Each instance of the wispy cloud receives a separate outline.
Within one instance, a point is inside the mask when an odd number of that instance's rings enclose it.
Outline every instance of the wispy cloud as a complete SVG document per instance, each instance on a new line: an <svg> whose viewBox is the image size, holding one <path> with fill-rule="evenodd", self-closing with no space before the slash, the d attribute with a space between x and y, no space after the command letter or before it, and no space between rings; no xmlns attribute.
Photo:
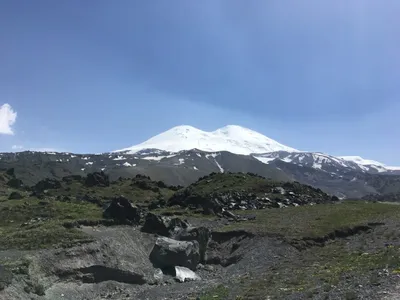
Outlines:
<svg viewBox="0 0 400 300"><path fill-rule="evenodd" d="M24 146L20 145L14 145L10 148L13 150L20 150L24 149Z"/></svg>
<svg viewBox="0 0 400 300"><path fill-rule="evenodd" d="M61 149L52 148L48 147L42 147L40 148L32 148L28 149L31 151L44 152L66 152Z"/></svg>
<svg viewBox="0 0 400 300"><path fill-rule="evenodd" d="M14 135L14 132L12 128L12 127L16 121L17 115L17 114L10 105L6 103L0 106L0 134Z"/></svg>
<svg viewBox="0 0 400 300"><path fill-rule="evenodd" d="M12 145L11 148L14 151L25 151L44 152L68 152L62 149L50 147L26 147L22 145L20 145L14 144L16 145Z"/></svg>

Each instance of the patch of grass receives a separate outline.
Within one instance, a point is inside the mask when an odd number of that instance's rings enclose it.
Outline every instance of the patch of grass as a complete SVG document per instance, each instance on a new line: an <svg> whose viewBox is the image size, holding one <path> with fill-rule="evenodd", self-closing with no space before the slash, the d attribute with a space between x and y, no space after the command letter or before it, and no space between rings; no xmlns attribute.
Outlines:
<svg viewBox="0 0 400 300"><path fill-rule="evenodd" d="M344 274L350 274L361 275L371 270L379 270L386 269L396 271L400 266L400 247L396 246L389 246L370 253L352 252L346 251L344 247L335 247L331 245L321 249L313 250L313 254L317 260L321 262L313 272L315 277L330 284L336 284Z"/></svg>
<svg viewBox="0 0 400 300"><path fill-rule="evenodd" d="M379 284L380 278L374 275L387 268L394 275L400 264L400 247L395 247L380 249L372 253L365 254L354 252L350 252L346 250L344 243L335 243L322 247L314 247L300 254L297 261L286 264L280 266L279 270L269 270L263 274L253 277L244 278L237 283L241 292L240 297L243 299L264 299L267 295L271 297L270 299L282 299L289 295L304 295L312 299L314 294L321 294L328 292L346 278L370 278L371 285ZM351 294L345 294L343 299L347 299L346 296Z"/></svg>
<svg viewBox="0 0 400 300"><path fill-rule="evenodd" d="M77 203L63 202L52 200L39 200L31 197L31 199L13 200L8 200L0 203L0 249L40 249L62 244L72 244L76 242L89 240L87 236L77 229L66 229L61 225L66 221L70 221L82 219L93 220L97 220L102 219L102 209L95 204L87 203Z"/></svg>
<svg viewBox="0 0 400 300"><path fill-rule="evenodd" d="M207 196L214 193L233 193L237 192L242 193L250 193L259 196L265 196L267 195L279 198L286 198L285 196L278 193L272 193L272 189L278 187L282 187L286 190L294 192L298 194L319 195L324 194L320 189L316 189L310 186L301 184L297 182L284 182L268 179L254 174L246 173L213 173L200 179L185 189L190 191L192 193L201 196Z"/></svg>
<svg viewBox="0 0 400 300"><path fill-rule="evenodd" d="M27 199L15 200L8 200L0 203L0 226L20 225L33 219L34 218L39 218L63 221L64 220L87 219L102 219L102 209L95 204L82 202L80 203L63 202L50 199L41 200L34 198L25 198Z"/></svg>
<svg viewBox="0 0 400 300"><path fill-rule="evenodd" d="M353 226L366 224L370 222L379 222L389 218L394 219L400 218L400 206L380 203L375 203L359 201L344 201L346 202L335 204L320 204L312 206L289 207L282 209L271 209L252 211L250 213L256 215L256 220L237 223L233 223L222 228L223 231L242 229L262 234L267 233L283 235L288 238L317 237L323 236L335 230ZM249 211L236 211L237 214L249 214Z"/></svg>
<svg viewBox="0 0 400 300"><path fill-rule="evenodd" d="M55 246L65 246L72 245L78 242L86 242L90 240L88 236L82 232L76 229L67 229L57 222L48 222L28 227L15 227L17 226L0 227L0 250L13 249L30 250L47 248Z"/></svg>
<svg viewBox="0 0 400 300"><path fill-rule="evenodd" d="M233 192L237 191L240 192L244 190L250 190L254 192L252 193L257 193L265 191L269 191L277 182L260 177L242 173L215 173L211 175L206 177L191 185L191 187L195 190L197 194L203 195L207 195L214 192L224 193L225 192Z"/></svg>
<svg viewBox="0 0 400 300"><path fill-rule="evenodd" d="M223 299L227 299L229 295L229 290L226 286L222 285L219 285L208 291L199 297L200 300L206 300Z"/></svg>
<svg viewBox="0 0 400 300"><path fill-rule="evenodd" d="M164 185L159 186L158 182L153 181L145 177L140 178L124 179L113 182L108 187L87 187L80 181L71 181L68 183L62 181L62 188L51 190L49 190L49 195L56 197L69 197L73 202L83 196L87 195L98 200L98 202L103 203L111 199L116 196L122 195L126 197L135 204L145 205L157 199L167 199L173 195L175 191Z"/></svg>

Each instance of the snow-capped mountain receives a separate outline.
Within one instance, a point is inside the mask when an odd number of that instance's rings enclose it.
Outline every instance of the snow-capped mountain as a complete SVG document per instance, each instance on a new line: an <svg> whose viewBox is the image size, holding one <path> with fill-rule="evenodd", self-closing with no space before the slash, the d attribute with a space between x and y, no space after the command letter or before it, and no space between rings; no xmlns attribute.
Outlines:
<svg viewBox="0 0 400 300"><path fill-rule="evenodd" d="M378 170L378 172L396 171L400 171L400 167L388 166L382 163L373 160L365 159L359 156L340 156L340 158L345 160L348 161L353 162L361 166L363 166L367 168L374 168Z"/></svg>
<svg viewBox="0 0 400 300"><path fill-rule="evenodd" d="M337 157L318 152L293 152L280 151L276 152L273 152L261 154L252 154L255 158L264 163L268 164L277 159L285 162L307 167L311 167L317 169L336 174L348 171L352 171L372 173L389 173L394 172L400 169L399 167L390 167L376 161L364 159L358 156L347 156Z"/></svg>
<svg viewBox="0 0 400 300"><path fill-rule="evenodd" d="M119 150L113 152L118 153L141 155L147 155L146 159L159 160L175 153L196 149L210 153L215 152L226 151L234 154L251 155L260 161L266 164L276 159L302 166L310 167L331 173L338 173L352 171L374 173L387 173L400 174L400 167L390 167L376 161L364 159L358 156L345 156L337 157L318 152L303 152L282 144L264 135L250 129L235 125L229 125L211 132L206 132L191 126L184 125L175 127L153 137L140 144Z"/></svg>
<svg viewBox="0 0 400 300"><path fill-rule="evenodd" d="M184 150L196 149L209 152L226 151L236 154L248 155L252 153L262 153L278 151L298 152L296 149L286 146L255 131L235 125L229 125L211 132L202 131L191 126L184 125L175 127L169 130L157 135L142 143L131 147L115 151L113 152L124 152L132 154L148 149L157 149L172 152L178 152Z"/></svg>

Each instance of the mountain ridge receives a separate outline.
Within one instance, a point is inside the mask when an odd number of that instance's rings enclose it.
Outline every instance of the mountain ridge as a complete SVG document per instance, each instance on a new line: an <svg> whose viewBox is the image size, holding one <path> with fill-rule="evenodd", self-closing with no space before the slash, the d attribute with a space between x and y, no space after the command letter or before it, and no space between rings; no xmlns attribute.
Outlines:
<svg viewBox="0 0 400 300"><path fill-rule="evenodd" d="M214 152L227 151L235 154L248 155L252 155L264 163L268 163L275 155L277 159L283 159L283 161L296 163L295 160L289 160L288 155L296 157L302 156L304 157L310 154L315 157L315 161L312 165L316 168L320 168L320 161L322 156L326 156L331 161L348 168L359 169L362 171L383 173L386 172L400 172L400 167L388 166L375 160L365 159L359 156L335 156L315 151L302 151L280 143L256 131L237 125L228 125L211 132L204 131L189 125L180 125L170 129L154 136L139 144L119 150L112 151L112 153L122 153L131 154L162 151L178 153L177 152L197 149L201 151L210 152ZM289 154L282 158L282 153L287 153Z"/></svg>

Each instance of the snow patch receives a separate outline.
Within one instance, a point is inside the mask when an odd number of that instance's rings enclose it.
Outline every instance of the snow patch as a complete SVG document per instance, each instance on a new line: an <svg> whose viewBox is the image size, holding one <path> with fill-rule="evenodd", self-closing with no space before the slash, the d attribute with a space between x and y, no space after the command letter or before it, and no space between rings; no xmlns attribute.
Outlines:
<svg viewBox="0 0 400 300"><path fill-rule="evenodd" d="M140 144L127 148L115 151L113 152L126 152L132 154L148 149L158 149L166 151L175 152L186 150L197 149L203 151L212 152L227 151L232 153L248 155L252 153L264 153L278 151L283 151L296 152L296 149L286 146L255 131L235 125L229 125L211 132L203 131L193 127L184 125L185 126L178 126L155 136Z"/></svg>
<svg viewBox="0 0 400 300"><path fill-rule="evenodd" d="M125 160L126 158L122 156L118 156L112 160L115 160L113 161Z"/></svg>
<svg viewBox="0 0 400 300"><path fill-rule="evenodd" d="M218 160L214 160L219 169L221 173L224 173L224 170L221 166L217 161Z"/></svg>
<svg viewBox="0 0 400 300"><path fill-rule="evenodd" d="M86 165L93 165L93 162L87 162Z"/></svg>
<svg viewBox="0 0 400 300"><path fill-rule="evenodd" d="M264 157L260 157L254 156L254 158L255 158L261 162L265 164L269 164L269 162L273 161L277 158Z"/></svg>
<svg viewBox="0 0 400 300"><path fill-rule="evenodd" d="M148 160L152 160L159 161L165 158L171 158L176 156L176 154L172 154L174 155L160 156L153 156L143 157L142 159Z"/></svg>
<svg viewBox="0 0 400 300"><path fill-rule="evenodd" d="M313 163L313 166L312 167L316 169L322 169L322 165L318 163Z"/></svg>

